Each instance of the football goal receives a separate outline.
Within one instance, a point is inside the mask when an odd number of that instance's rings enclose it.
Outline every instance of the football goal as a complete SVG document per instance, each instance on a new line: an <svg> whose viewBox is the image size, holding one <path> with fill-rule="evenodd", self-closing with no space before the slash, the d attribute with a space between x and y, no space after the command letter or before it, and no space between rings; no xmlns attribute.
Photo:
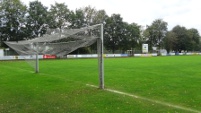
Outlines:
<svg viewBox="0 0 201 113"><path fill-rule="evenodd" d="M28 63L32 65L34 68L36 73L40 72L39 71L39 55L46 55L46 54L50 55L54 55L58 57L63 57L79 48L86 47L91 45L96 42L97 42L97 47L99 75L99 79L100 83L99 87L102 89L104 88L104 69L103 48L103 24L99 24L91 26L90 26L78 29L48 29L50 28L45 29L46 33L46 34L40 36L33 39L18 41L5 41L4 43L17 52L20 56L24 56L24 59L28 61Z"/></svg>

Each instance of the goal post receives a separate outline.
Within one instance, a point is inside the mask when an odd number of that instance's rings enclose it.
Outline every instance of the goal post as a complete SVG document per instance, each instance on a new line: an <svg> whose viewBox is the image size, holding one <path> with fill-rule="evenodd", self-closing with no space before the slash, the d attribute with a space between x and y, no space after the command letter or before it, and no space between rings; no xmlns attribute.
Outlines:
<svg viewBox="0 0 201 113"><path fill-rule="evenodd" d="M100 38L97 39L97 45L98 53L97 51L98 55L98 59L99 71L99 87L100 89L104 89L104 58L103 54L104 56L103 52L104 54L103 49L103 45L104 47L103 42L103 25L102 23L100 29L101 33Z"/></svg>
<svg viewBox="0 0 201 113"><path fill-rule="evenodd" d="M38 53L39 55L38 51L39 47L38 49L38 43L36 43L36 62L35 73L39 73L39 60Z"/></svg>
<svg viewBox="0 0 201 113"><path fill-rule="evenodd" d="M46 34L40 36L32 39L28 39L20 41L5 41L4 43L14 50L22 57L24 56L24 59L34 68L36 73L39 73L39 58L43 57L43 55L54 55L58 57L62 57L78 49L78 48L87 47L91 45L96 42L97 42L97 49L98 63L98 67L99 83L100 81L99 87L100 89L104 89L104 66L103 45L103 24L98 24L90 26L89 26L78 29L52 29L46 28Z"/></svg>

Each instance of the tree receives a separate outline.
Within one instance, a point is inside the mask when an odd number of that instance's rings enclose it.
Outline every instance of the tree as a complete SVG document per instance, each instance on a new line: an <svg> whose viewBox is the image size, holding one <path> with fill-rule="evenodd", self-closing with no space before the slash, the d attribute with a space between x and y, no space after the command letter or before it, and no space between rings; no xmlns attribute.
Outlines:
<svg viewBox="0 0 201 113"><path fill-rule="evenodd" d="M51 5L51 8L50 9L48 19L49 17L49 24L50 28L60 28L58 29L68 28L68 27L70 23L70 17L69 19L70 15L70 11L71 12L68 8L66 4L65 6L65 3L59 3L55 2L55 5Z"/></svg>
<svg viewBox="0 0 201 113"><path fill-rule="evenodd" d="M173 49L175 52L180 52L181 54L182 49L184 51L188 50L188 46L190 45L190 39L187 33L187 29L184 27L182 27L178 25L176 26L172 29L172 31L175 35L177 42L174 44Z"/></svg>
<svg viewBox="0 0 201 113"><path fill-rule="evenodd" d="M48 14L47 7L43 6L41 2L37 1L32 1L34 2L30 2L29 5L27 20L26 19L27 23L26 25L27 29L27 30L26 34L29 36L26 37L32 38L40 36L44 34L46 30L45 29L45 28L47 24L48 18L47 19Z"/></svg>
<svg viewBox="0 0 201 113"><path fill-rule="evenodd" d="M126 50L128 50L139 47L141 40L141 29L140 31L141 26L140 26L135 23L128 24L127 22L123 22L123 20L120 14L113 14L112 16L107 18L106 21L105 27L104 32L105 30L104 38L104 42L105 46L107 49L112 51L112 53L115 53L116 50L121 50L123 54Z"/></svg>
<svg viewBox="0 0 201 113"><path fill-rule="evenodd" d="M5 30L4 26L5 28L5 23L4 12L2 7L4 2L2 1L4 0L0 1L0 47L4 46L3 45L3 40L5 39L2 39L6 36L3 36L3 32L5 31L4 28Z"/></svg>
<svg viewBox="0 0 201 113"><path fill-rule="evenodd" d="M94 18L94 22L92 23L97 24L103 23L101 24L105 25L106 24L106 20L108 17L108 16L105 11L106 10L99 10L96 12L96 16Z"/></svg>
<svg viewBox="0 0 201 113"><path fill-rule="evenodd" d="M188 28L187 34L188 32L188 36L190 40L189 41L190 43L188 44L190 44L187 49L187 50L192 51L198 51L199 49L200 42L200 38L201 38L197 29L193 28L189 29Z"/></svg>
<svg viewBox="0 0 201 113"><path fill-rule="evenodd" d="M170 50L174 50L175 52L188 51L196 51L194 50L199 51L200 49L200 36L198 30L193 28L191 29L187 29L184 27L178 25L176 26L170 31L169 31L164 39L164 44L165 48L169 54Z"/></svg>
<svg viewBox="0 0 201 113"><path fill-rule="evenodd" d="M131 26L128 26L130 25L126 22L123 22L123 25L121 31L120 29L121 33L119 37L119 43L118 48L123 51L122 52L123 54L126 50L130 50L131 48L131 43L130 42L132 41L132 37L130 37L131 33L130 30L131 32Z"/></svg>
<svg viewBox="0 0 201 113"><path fill-rule="evenodd" d="M85 20L83 11L80 9L76 9L74 14L74 12L71 12L70 17L70 23L71 23L69 27L73 29L78 28L84 27L85 25Z"/></svg>
<svg viewBox="0 0 201 113"><path fill-rule="evenodd" d="M0 29L1 39L1 44L2 46L2 41L8 40L13 41L18 41L23 39L25 37L21 36L23 33L23 31L22 31L25 26L25 22L26 6L21 3L20 0L4 0L1 2L0 13L0 17L1 25Z"/></svg>
<svg viewBox="0 0 201 113"><path fill-rule="evenodd" d="M140 31L141 26L135 23L133 23L129 24L128 28L129 27L128 31L129 31L127 35L129 36L130 44L130 48L137 48L141 47L142 40L141 37L142 39L141 34L141 29Z"/></svg>
<svg viewBox="0 0 201 113"><path fill-rule="evenodd" d="M167 32L166 36L163 41L164 45L164 47L167 51L168 55L172 49L173 51L173 49L177 42L176 34L174 32L168 31L170 32Z"/></svg>
<svg viewBox="0 0 201 113"><path fill-rule="evenodd" d="M157 42L159 49L160 50L163 38L164 38L167 32L167 25L168 25L166 21L165 23L162 19L159 19L155 20L152 24L153 28L155 32L155 37L156 35Z"/></svg>
<svg viewBox="0 0 201 113"><path fill-rule="evenodd" d="M105 27L104 32L105 30L104 39L104 43L106 48L113 51L112 52L112 53L116 52L114 51L121 48L119 46L120 44L121 40L122 42L122 35L123 29L124 24L122 20L123 20L121 16L119 15L121 14L113 14L111 17L107 18Z"/></svg>
<svg viewBox="0 0 201 113"><path fill-rule="evenodd" d="M140 26L135 23L129 24L125 22L124 21L124 25L122 27L122 32L121 34L119 47L121 48L123 54L126 50L131 50L129 49L133 50L135 48L139 47L140 43L140 37L141 39L140 32Z"/></svg>
<svg viewBox="0 0 201 113"><path fill-rule="evenodd" d="M96 9L91 7L92 6L87 6L89 7L85 7L79 10L82 10L84 15L85 22L86 26L89 26L94 24L94 19L96 15L97 10Z"/></svg>
<svg viewBox="0 0 201 113"><path fill-rule="evenodd" d="M103 10L99 10L99 11L94 8L91 8L91 6L87 6L89 7L79 8L81 9L76 9L75 12L71 12L70 18L70 24L71 22L70 28L77 28L86 27L91 25L100 24L102 23L105 24L105 21L108 16L107 16L105 11ZM100 35L100 31L96 30L88 30L88 34L95 35ZM85 47L84 49L86 49L90 51L94 50L98 50L96 49L97 45L95 43L89 47ZM82 51L81 49L77 51Z"/></svg>
<svg viewBox="0 0 201 113"><path fill-rule="evenodd" d="M169 24L161 19L157 19L152 22L151 26L147 26L147 30L146 28L148 42L150 46L151 49L153 46L158 46L159 51L160 50L163 39L165 36L167 32L167 25Z"/></svg>
<svg viewBox="0 0 201 113"><path fill-rule="evenodd" d="M75 17L79 17L79 19L77 18L75 19L82 20L77 22L82 22L83 26L86 26L84 27L88 26L102 23L105 24L106 18L108 17L105 11L106 10L95 10L97 9L90 7L92 6L88 6L83 8L78 9L75 11L75 15L78 15Z"/></svg>
<svg viewBox="0 0 201 113"><path fill-rule="evenodd" d="M147 43L149 47L149 50L152 50L152 47L156 47L157 45L157 41L156 37L154 33L153 27L152 26L148 26L147 24L147 27L145 31L143 33L144 39L144 43Z"/></svg>
<svg viewBox="0 0 201 113"><path fill-rule="evenodd" d="M96 10L94 18L93 17L93 22L91 22L95 25L96 24L103 24L104 27L103 27L105 30L106 20L108 17L108 16L105 11L106 10ZM100 33L100 29L99 29L95 31L91 31L94 32L91 34L94 34L98 36L102 35ZM97 45L95 42L94 44L90 46L90 50L94 50L92 49L97 50ZM103 32L103 36L105 33L106 32Z"/></svg>

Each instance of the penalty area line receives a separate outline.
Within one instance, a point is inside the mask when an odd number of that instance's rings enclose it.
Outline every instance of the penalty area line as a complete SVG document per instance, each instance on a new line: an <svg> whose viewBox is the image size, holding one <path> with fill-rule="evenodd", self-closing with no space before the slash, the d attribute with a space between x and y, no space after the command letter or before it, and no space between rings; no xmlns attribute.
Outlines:
<svg viewBox="0 0 201 113"><path fill-rule="evenodd" d="M106 88L103 90L118 94L123 95L124 95L138 99L142 100L147 101L158 104L165 106L174 108L186 111L197 113L201 113L201 111L196 110L194 109L181 106L172 104L170 103L160 101L147 98L140 96L136 96L138 95L131 94L124 92L116 90ZM93 88L97 88L99 87L94 85L88 84L86 84L86 86L95 87Z"/></svg>

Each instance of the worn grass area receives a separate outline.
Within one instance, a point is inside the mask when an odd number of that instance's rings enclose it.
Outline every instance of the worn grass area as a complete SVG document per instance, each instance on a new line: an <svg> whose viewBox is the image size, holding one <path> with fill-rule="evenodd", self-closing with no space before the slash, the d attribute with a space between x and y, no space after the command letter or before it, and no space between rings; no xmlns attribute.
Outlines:
<svg viewBox="0 0 201 113"><path fill-rule="evenodd" d="M98 74L97 59L69 59L65 60L44 60L40 61L40 73L35 74L32 68L24 61L0 61L0 113L5 113L9 112L14 113L72 113L122 113L126 112L129 113L133 112L138 113L174 112L189 113L190 111L174 108L170 106L166 106L141 99L129 97L129 96L113 93L105 90L101 90L93 87L86 86L86 84L90 84L98 86ZM196 110L201 112L201 94L200 96L201 88L201 56L172 56L168 57L159 57L137 58L115 58L105 59L105 84L106 88L144 97L145 98L168 103Z"/></svg>

